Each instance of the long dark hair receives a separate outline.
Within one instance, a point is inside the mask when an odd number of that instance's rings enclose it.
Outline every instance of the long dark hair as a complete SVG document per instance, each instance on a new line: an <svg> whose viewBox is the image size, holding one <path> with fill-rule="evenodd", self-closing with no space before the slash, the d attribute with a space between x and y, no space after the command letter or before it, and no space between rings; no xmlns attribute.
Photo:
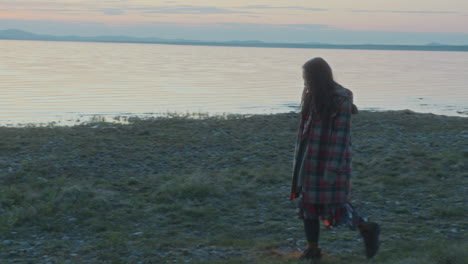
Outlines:
<svg viewBox="0 0 468 264"><path fill-rule="evenodd" d="M328 63L324 59L317 57L306 62L303 66L304 88L301 103L301 115L303 120L310 111L314 110L320 117L324 121L329 119L332 112L336 110L337 106L333 99L333 95L335 87L332 70Z"/></svg>

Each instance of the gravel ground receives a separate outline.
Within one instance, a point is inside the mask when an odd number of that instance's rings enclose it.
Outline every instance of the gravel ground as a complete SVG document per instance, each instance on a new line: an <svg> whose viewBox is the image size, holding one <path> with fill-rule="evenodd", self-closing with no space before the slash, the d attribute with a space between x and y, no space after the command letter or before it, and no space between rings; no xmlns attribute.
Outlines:
<svg viewBox="0 0 468 264"><path fill-rule="evenodd" d="M202 117L192 116L177 116L144 120L132 119L126 124L97 122L68 127L0 127L0 263L294 263L305 245L301 222L295 218L295 210L288 200L294 139L298 121L297 113L268 115ZM421 114L405 111L372 112L362 111L353 118L353 203L365 214L382 225L382 245L374 263L465 263L467 239L468 118ZM362 240L356 231L341 229L322 229L321 246L326 253L324 263L364 263Z"/></svg>

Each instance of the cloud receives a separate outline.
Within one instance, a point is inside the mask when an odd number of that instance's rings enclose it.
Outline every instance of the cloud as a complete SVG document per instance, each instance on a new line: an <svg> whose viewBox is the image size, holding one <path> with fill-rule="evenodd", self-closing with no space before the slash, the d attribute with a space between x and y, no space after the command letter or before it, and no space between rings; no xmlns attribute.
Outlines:
<svg viewBox="0 0 468 264"><path fill-rule="evenodd" d="M106 15L121 15L127 13L126 11L132 11L141 14L246 14L263 14L255 11L268 10L291 10L314 11L328 11L329 9L294 6L281 6L259 5L238 6L224 7L196 5L173 5L176 3L180 3L180 1L163 1L164 5L146 5L130 4L128 0L114 1L102 0L96 3L80 2L74 2L60 3L52 1L40 0L33 3L24 0L6 1L4 5L1 0L0 3L7 8L12 8L24 10L58 12L87 11L103 13Z"/></svg>
<svg viewBox="0 0 468 264"><path fill-rule="evenodd" d="M107 15L121 15L125 13L123 9L115 8L96 8L89 4L81 3L62 3L41 1L32 3L25 1L18 0L13 2L4 4L0 2L0 4L4 5L8 8L13 8L16 10L25 10L41 12L94 12L103 13ZM105 3L114 5L116 1L101 1L98 3L102 4Z"/></svg>
<svg viewBox="0 0 468 264"><path fill-rule="evenodd" d="M99 9L99 11L100 11L107 15L121 15L125 13L125 11L121 9L115 8L107 8L103 9Z"/></svg>
<svg viewBox="0 0 468 264"><path fill-rule="evenodd" d="M312 8L297 6L278 6L260 5L248 5L250 6L245 6L239 7L237 8L250 9L294 9L312 11L327 11L330 9L316 8Z"/></svg>
<svg viewBox="0 0 468 264"><path fill-rule="evenodd" d="M216 6L204 6L182 5L176 5L174 6L165 6L151 7L131 8L131 10L143 11L143 13L158 14L233 14L238 13L247 14L251 14L254 12L239 11L231 9L215 7Z"/></svg>
<svg viewBox="0 0 468 264"><path fill-rule="evenodd" d="M82 9L74 9L56 8L35 8L31 9L27 9L33 11L50 12L81 12L84 10Z"/></svg>
<svg viewBox="0 0 468 264"><path fill-rule="evenodd" d="M46 12L59 12L57 13L64 12L87 12L91 11L92 12L98 12L103 13L106 15L121 15L125 13L125 11L121 9L115 8L92 9L77 9L57 8L34 8L30 9L26 9L31 11Z"/></svg>
<svg viewBox="0 0 468 264"><path fill-rule="evenodd" d="M351 10L351 12L362 13L401 13L420 14L458 14L461 12L449 11L414 11L394 10Z"/></svg>
<svg viewBox="0 0 468 264"><path fill-rule="evenodd" d="M13 1L0 1L0 5L4 7L26 8L29 8L33 6L46 7L52 8L57 7L55 8L74 7L84 7L89 6L83 3L70 2L66 3L59 3L51 1L32 1L20 0L17 0Z"/></svg>
<svg viewBox="0 0 468 264"><path fill-rule="evenodd" d="M327 25L321 24L270 24L248 23L216 23L214 24L201 24L201 26L208 27L236 28L239 29L241 28L251 30L256 29L281 29L304 30L328 30L333 28Z"/></svg>

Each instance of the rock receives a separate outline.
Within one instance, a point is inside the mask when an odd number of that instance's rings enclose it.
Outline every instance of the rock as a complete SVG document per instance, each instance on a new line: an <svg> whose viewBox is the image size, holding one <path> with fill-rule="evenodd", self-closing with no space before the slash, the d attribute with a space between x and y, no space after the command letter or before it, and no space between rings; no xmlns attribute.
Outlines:
<svg viewBox="0 0 468 264"><path fill-rule="evenodd" d="M131 253L132 255L139 256L143 255L143 252L139 250L133 250Z"/></svg>
<svg viewBox="0 0 468 264"><path fill-rule="evenodd" d="M43 183L48 183L48 179L47 179L43 177L37 177L37 180Z"/></svg>
<svg viewBox="0 0 468 264"><path fill-rule="evenodd" d="M300 247L305 245L306 243L306 241L304 240L297 240L296 242L296 246Z"/></svg>
<svg viewBox="0 0 468 264"><path fill-rule="evenodd" d="M408 115L415 114L415 112L408 109L404 109L406 110L400 110L401 113L404 114Z"/></svg>
<svg viewBox="0 0 468 264"><path fill-rule="evenodd" d="M452 228L450 231L450 232L455 233L459 232L458 231L457 228Z"/></svg>
<svg viewBox="0 0 468 264"><path fill-rule="evenodd" d="M1 242L3 243L1 244L6 245L10 245L13 243L9 240L5 240Z"/></svg>
<svg viewBox="0 0 468 264"><path fill-rule="evenodd" d="M19 250L19 251L26 252L33 252L35 249L35 247L31 247L27 248L24 248Z"/></svg>

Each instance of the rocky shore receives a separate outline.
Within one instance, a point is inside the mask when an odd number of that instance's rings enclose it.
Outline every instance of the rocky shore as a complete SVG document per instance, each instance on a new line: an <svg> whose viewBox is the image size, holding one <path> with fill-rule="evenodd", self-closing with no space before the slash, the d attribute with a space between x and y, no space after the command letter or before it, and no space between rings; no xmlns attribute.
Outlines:
<svg viewBox="0 0 468 264"><path fill-rule="evenodd" d="M234 115L210 117L202 115L173 116L169 118L131 119L125 124L94 122L68 127L53 126L41 127L0 127L0 263L301 263L295 259L305 245L301 222L295 216L295 210L288 199L294 142L299 116L295 113L244 116ZM468 178L468 118L421 114L405 111L374 112L362 111L353 117L353 203L365 214L382 225L382 249L375 258L375 263L466 263L468 242L467 198ZM323 263L364 263L363 243L357 232L345 229L323 230L321 234L321 246L326 254Z"/></svg>

